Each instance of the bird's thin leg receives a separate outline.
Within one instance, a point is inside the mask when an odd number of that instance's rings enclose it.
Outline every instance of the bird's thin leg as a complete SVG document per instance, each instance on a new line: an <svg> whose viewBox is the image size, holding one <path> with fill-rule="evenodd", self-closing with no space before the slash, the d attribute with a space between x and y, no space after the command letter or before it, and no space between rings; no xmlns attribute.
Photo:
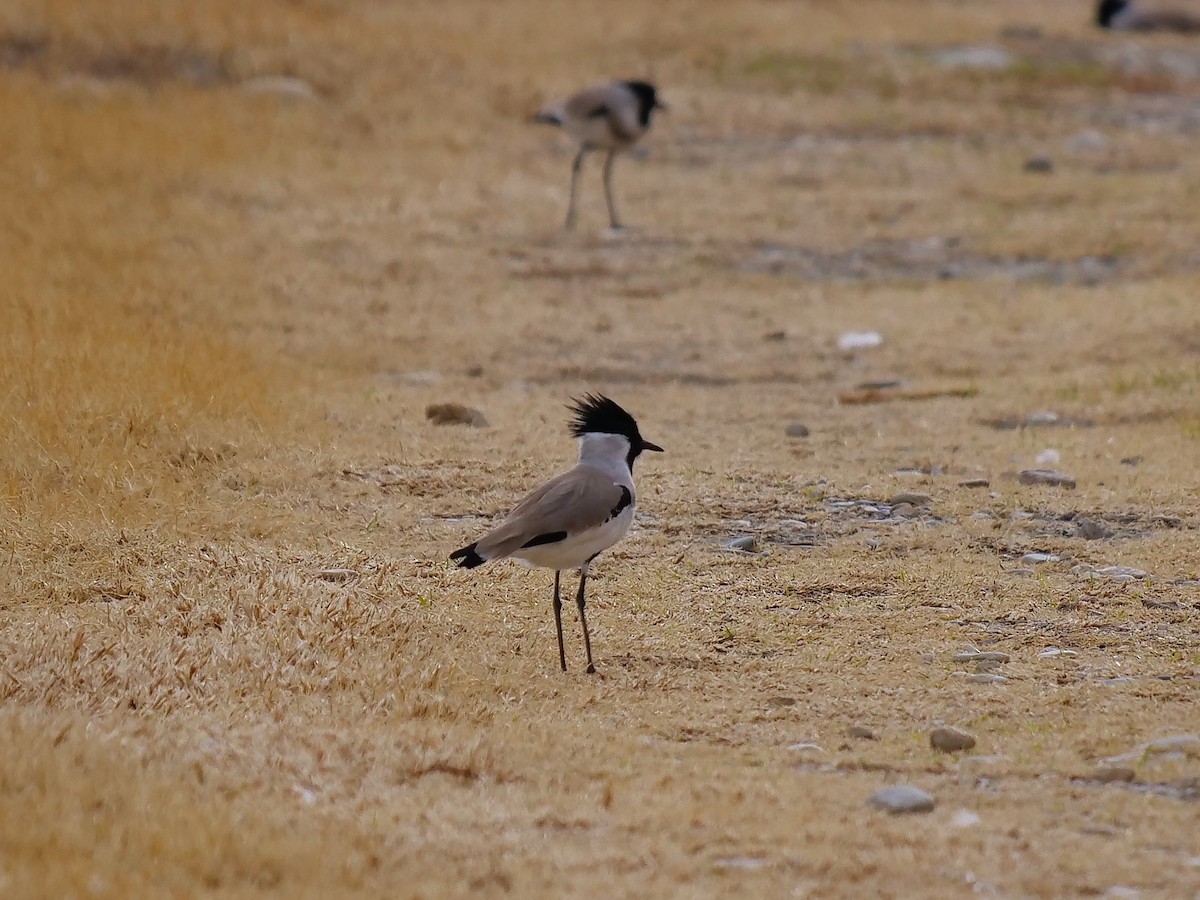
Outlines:
<svg viewBox="0 0 1200 900"><path fill-rule="evenodd" d="M611 178L612 170L617 151L613 149L608 152L604 167L603 178L606 198L610 219L610 225L612 229L619 230L623 227L618 218L612 193Z"/></svg>
<svg viewBox="0 0 1200 900"><path fill-rule="evenodd" d="M579 589L576 599L584 638L587 661L586 674L595 674L595 668L593 663L589 632L585 612L585 590L587 575L586 567L581 569Z"/></svg>
<svg viewBox="0 0 1200 900"><path fill-rule="evenodd" d="M561 668L563 672L567 671L563 636L562 621L562 603L560 595L560 580L561 572L556 569L555 574L554 596L553 603L557 634Z"/></svg>
<svg viewBox="0 0 1200 900"><path fill-rule="evenodd" d="M587 147L581 147L573 161L569 204L565 224L566 229L573 229L576 215L576 201L577 185L578 179L587 150Z"/></svg>

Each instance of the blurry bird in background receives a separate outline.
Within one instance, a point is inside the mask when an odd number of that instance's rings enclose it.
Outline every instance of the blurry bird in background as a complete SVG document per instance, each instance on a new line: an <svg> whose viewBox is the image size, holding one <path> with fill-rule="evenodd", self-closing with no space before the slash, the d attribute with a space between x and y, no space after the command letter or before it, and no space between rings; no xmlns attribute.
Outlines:
<svg viewBox="0 0 1200 900"><path fill-rule="evenodd" d="M565 226L569 229L575 226L577 183L586 153L593 150L607 150L603 176L611 228L622 229L614 203L611 184L612 167L617 154L632 147L649 129L653 111L668 108L658 97L655 86L645 81L614 81L586 88L559 103L545 107L534 116L534 121L561 127L575 142L579 148L572 165L571 191Z"/></svg>

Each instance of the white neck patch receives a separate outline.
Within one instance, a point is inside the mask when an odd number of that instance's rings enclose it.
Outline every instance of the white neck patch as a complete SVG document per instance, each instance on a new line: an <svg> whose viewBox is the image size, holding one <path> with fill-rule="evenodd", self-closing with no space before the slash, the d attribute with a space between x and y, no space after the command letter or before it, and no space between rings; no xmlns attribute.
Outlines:
<svg viewBox="0 0 1200 900"><path fill-rule="evenodd" d="M631 447L630 441L622 435L603 433L586 433L579 438L580 449L579 462L620 473L629 473L629 466L627 460Z"/></svg>

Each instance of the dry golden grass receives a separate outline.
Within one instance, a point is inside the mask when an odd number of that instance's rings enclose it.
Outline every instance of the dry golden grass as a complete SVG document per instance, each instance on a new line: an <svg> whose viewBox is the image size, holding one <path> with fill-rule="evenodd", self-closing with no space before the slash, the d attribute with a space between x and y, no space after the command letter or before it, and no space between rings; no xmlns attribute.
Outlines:
<svg viewBox="0 0 1200 900"><path fill-rule="evenodd" d="M1182 41L1095 34L1080 3L887 2L593 4L507 3L19 3L0 9L0 257L6 261L0 322L0 893L15 896L662 896L1079 896L1133 888L1142 896L1185 897L1197 882L1196 757L1147 756L1128 785L1090 782L1100 762L1165 734L1199 734L1195 460L1200 446L1196 117L1200 49ZM590 615L600 675L585 677L573 616L568 676L556 671L548 575L507 565L461 573L444 559L542 476L571 462L561 403L585 389L611 392L669 452L639 465L640 526L596 568ZM524 120L545 99L607 74L654 76L670 104L638 159L620 161L616 184L630 235L604 236L598 171L587 169L578 233L560 232L570 154L561 137ZM875 788L903 781L931 790L939 807L924 817L891 819L865 806ZM964 43L1007 47L1015 64L995 73L942 67L936 54ZM1050 446L1079 483L1076 491L1020 486L1014 474ZM954 653L969 645L1010 654L1002 684L973 683ZM901 489L931 494L929 511L891 519L839 500L885 501ZM492 428L433 427L423 409L450 400L482 408ZM955 758L930 750L926 733L941 722L971 729L979 748ZM988 423L1047 408L1086 425L1002 430ZM865 383L895 378L910 398L838 404ZM1085 579L1079 566L1135 565L1156 577L1132 582ZM841 331L878 329L885 345L856 355L835 350ZM304 80L310 99L244 87L277 74ZM724 554L720 539L754 532L768 555ZM1087 542L1074 529L1082 515L1106 524L1113 536ZM1040 152L1055 158L1051 176L1021 171ZM1064 558L1022 574L1029 550ZM810 438L784 437L789 421L808 423ZM872 727L879 740L848 738L854 724Z"/></svg>

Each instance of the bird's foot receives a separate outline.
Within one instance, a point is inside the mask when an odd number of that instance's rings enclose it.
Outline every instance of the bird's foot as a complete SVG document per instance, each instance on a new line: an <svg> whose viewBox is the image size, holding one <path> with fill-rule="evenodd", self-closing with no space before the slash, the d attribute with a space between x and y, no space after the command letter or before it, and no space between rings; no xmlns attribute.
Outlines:
<svg viewBox="0 0 1200 900"><path fill-rule="evenodd" d="M592 675L596 674L596 670L595 665L589 664L586 669L586 674Z"/></svg>

